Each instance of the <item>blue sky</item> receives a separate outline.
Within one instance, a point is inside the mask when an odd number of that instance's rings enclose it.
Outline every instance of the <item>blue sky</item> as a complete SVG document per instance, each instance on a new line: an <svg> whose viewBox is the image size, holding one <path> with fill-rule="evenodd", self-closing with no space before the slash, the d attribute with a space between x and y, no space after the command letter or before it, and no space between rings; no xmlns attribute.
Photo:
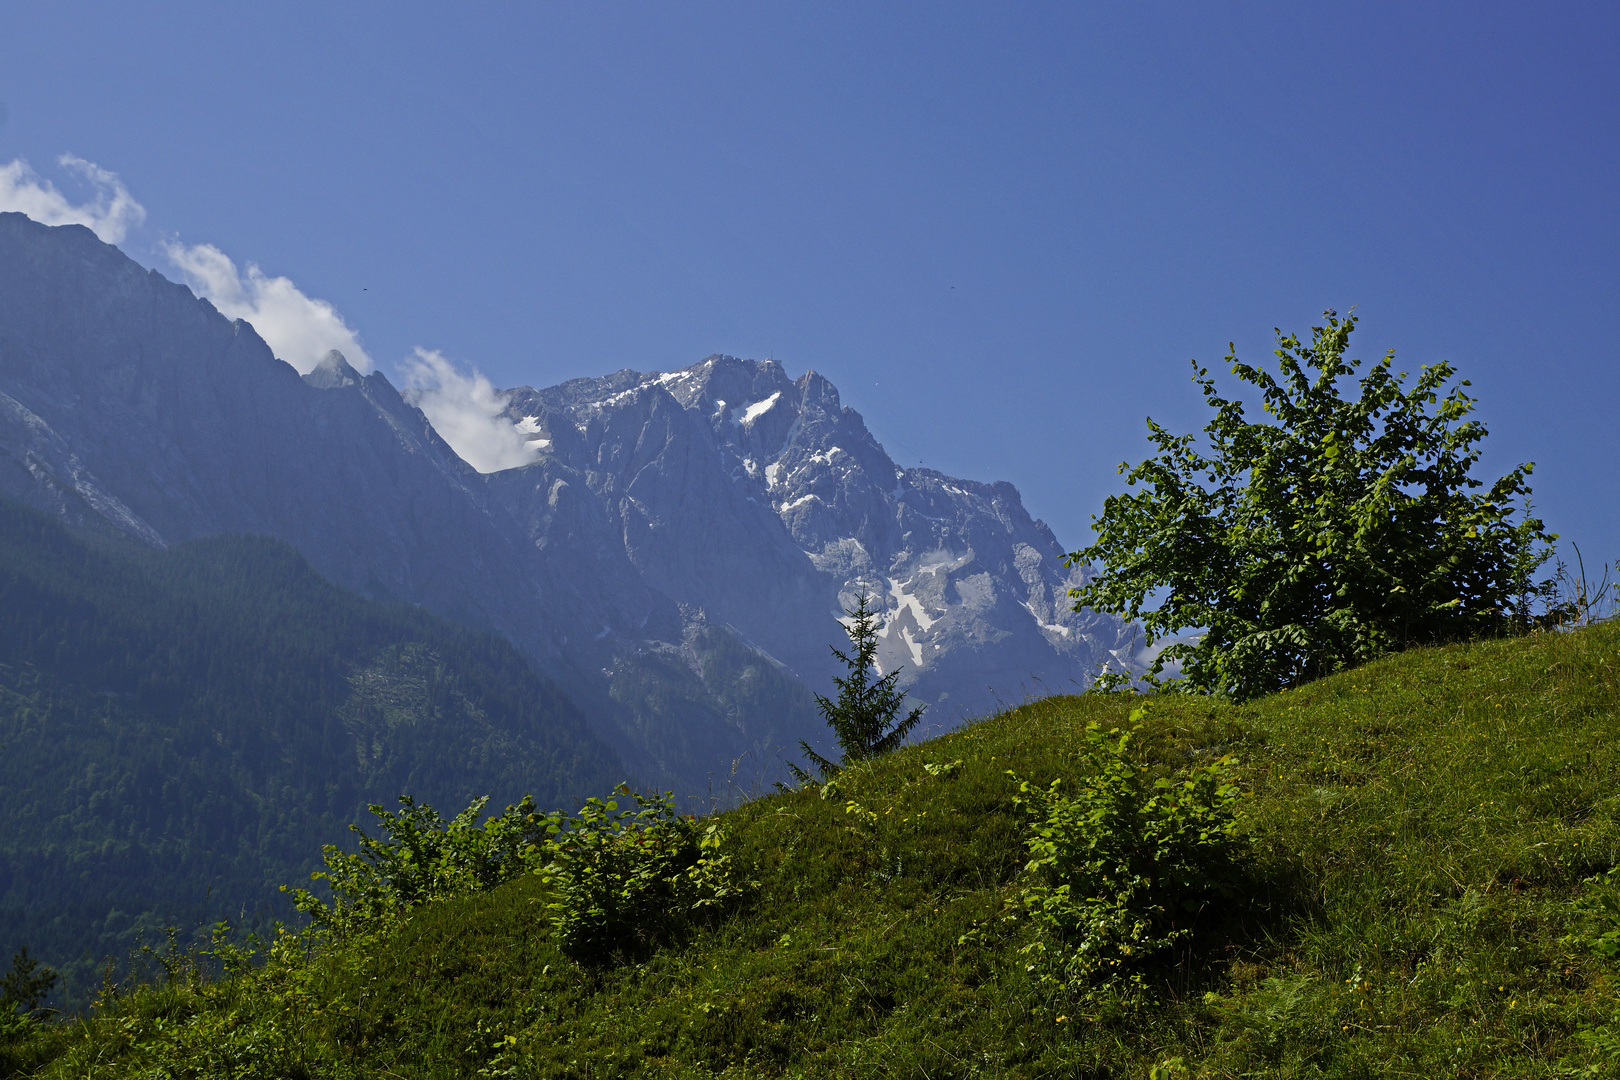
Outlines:
<svg viewBox="0 0 1620 1080"><path fill-rule="evenodd" d="M132 257L181 278L168 253L204 245L329 304L391 378L419 347L508 387L631 368L669 370L721 351L828 374L898 460L978 480L1011 479L1067 546L1083 545L1120 461L1145 455L1144 415L1186 431L1204 422L1187 360L1218 366L1230 340L1249 361L1265 358L1274 326L1305 332L1324 308L1359 308L1358 355L1394 350L1402 369L1447 358L1471 381L1489 428L1485 473L1534 459L1538 509L1593 561L1620 555L1615 307L1620 290L1620 7L1596 4L1070 4L84 5L8 5L0 38L0 164L21 160L70 201L95 194L59 157L67 152L116 174L146 213L120 240Z"/></svg>

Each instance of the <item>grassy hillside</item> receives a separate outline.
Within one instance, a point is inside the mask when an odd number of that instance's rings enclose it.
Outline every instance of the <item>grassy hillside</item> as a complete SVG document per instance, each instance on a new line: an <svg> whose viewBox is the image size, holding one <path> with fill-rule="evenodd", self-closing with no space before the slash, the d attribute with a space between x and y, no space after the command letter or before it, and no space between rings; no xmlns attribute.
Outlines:
<svg viewBox="0 0 1620 1080"><path fill-rule="evenodd" d="M9 1050L13 1069L44 1076L733 1077L1543 1077L1616 1074L1607 1026L1620 1006L1616 965L1591 944L1620 923L1600 917L1588 879L1620 860L1620 627L1410 653L1239 708L1190 698L1148 701L1141 759L1162 776L1232 752L1242 785L1242 891L1201 911L1194 936L1144 967L1144 987L1066 996L1044 990L1026 967L1032 922L1005 916L1020 892L1029 824L1007 770L1034 781L1081 780L1085 724L1121 724L1140 699L1096 696L1038 701L847 773L833 799L808 790L763 798L724 815L734 858L759 884L741 910L627 962L586 968L566 958L549 935L542 882L529 876L485 894L419 906L399 930L368 944L272 962L238 978L211 983L174 961L170 981L109 997L91 1022L50 1028Z"/></svg>
<svg viewBox="0 0 1620 1080"><path fill-rule="evenodd" d="M285 911L277 886L317 868L321 843L347 841L347 823L406 792L438 804L463 804L475 794L515 800L527 791L549 802L577 799L621 778L615 756L587 732L579 713L502 639L447 623L409 606L377 604L328 583L285 543L257 537L215 537L160 550L70 532L52 518L0 499L0 962L21 945L70 974L69 1001L93 990L103 956L121 956L169 922L190 931L224 916L242 924L258 913Z"/></svg>

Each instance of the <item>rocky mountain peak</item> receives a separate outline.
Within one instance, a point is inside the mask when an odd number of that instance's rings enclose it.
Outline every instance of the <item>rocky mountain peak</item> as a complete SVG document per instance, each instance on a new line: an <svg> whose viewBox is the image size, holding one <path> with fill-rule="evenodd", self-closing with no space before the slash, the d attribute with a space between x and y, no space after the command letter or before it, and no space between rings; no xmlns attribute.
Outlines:
<svg viewBox="0 0 1620 1080"><path fill-rule="evenodd" d="M333 389L357 385L362 377L347 361L340 351L334 349L327 352L312 371L302 376L305 383L319 389Z"/></svg>
<svg viewBox="0 0 1620 1080"><path fill-rule="evenodd" d="M577 379L546 390L514 389L507 413L532 438L545 440L547 465L566 484L580 483L595 494L608 526L650 585L691 608L705 610L818 686L843 613L862 592L876 598L884 620L879 658L885 670L904 668L901 683L926 700L972 710L986 704L985 683L1073 689L1104 662L1116 668L1132 663L1135 645L1119 620L1072 612L1067 591L1084 580L1084 569L1063 566L1064 550L1046 526L1029 517L1013 484L958 480L933 470L899 468L828 379L812 371L793 379L779 363L716 354L677 372L620 371L598 379Z"/></svg>

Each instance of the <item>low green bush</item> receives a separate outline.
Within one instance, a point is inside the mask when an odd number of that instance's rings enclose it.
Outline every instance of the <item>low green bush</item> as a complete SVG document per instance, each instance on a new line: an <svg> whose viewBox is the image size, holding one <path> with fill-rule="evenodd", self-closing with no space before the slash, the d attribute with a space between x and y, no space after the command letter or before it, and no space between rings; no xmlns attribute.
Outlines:
<svg viewBox="0 0 1620 1080"><path fill-rule="evenodd" d="M54 970L42 966L28 954L27 947L22 947L13 957L10 971L0 981L0 1043L10 1042L25 1037L41 1022L47 1011L43 1006L58 977Z"/></svg>
<svg viewBox="0 0 1620 1080"><path fill-rule="evenodd" d="M1611 963L1620 961L1620 868L1615 868L1587 880L1585 890L1573 903L1576 914L1584 919L1585 926L1569 935L1566 940L1574 944L1583 945L1598 956ZM1610 1063L1620 1062L1620 1008L1608 1023L1582 1028L1577 1035Z"/></svg>
<svg viewBox="0 0 1620 1080"><path fill-rule="evenodd" d="M488 798L480 798L448 821L432 808L403 795L397 814L372 805L383 835L369 836L355 825L360 851L349 853L328 845L323 854L327 870L311 875L331 889L329 902L306 889L290 889L296 907L309 916L315 934L333 941L382 932L399 916L418 904L484 892L523 874L536 873L551 887L547 910L561 948L574 959L592 963L635 954L695 919L716 912L740 896L746 884L734 876L721 826L677 813L672 793L642 795L621 784L610 799L590 798L576 815L539 813L529 797L480 823L478 819Z"/></svg>
<svg viewBox="0 0 1620 1080"><path fill-rule="evenodd" d="M1021 779L1016 803L1032 816L1032 828L1026 844L1031 856L1024 870L1032 882L1021 891L1017 908L1033 925L1037 936L1023 948L1031 970L1049 989L1083 993L1103 984L1142 984L1142 966L1187 937L1207 904L1233 895L1239 796L1230 755L1194 768L1184 778L1152 780L1130 751L1146 710L1137 709L1125 731L1091 722L1084 728L1081 754L1092 771L1073 795L1064 795L1060 778L1044 788Z"/></svg>
<svg viewBox="0 0 1620 1080"><path fill-rule="evenodd" d="M633 800L633 805L593 798L573 817L554 815L546 820L545 863L537 871L553 890L548 906L557 942L565 953L579 961L598 962L638 953L692 920L720 911L739 897L748 884L734 875L729 856L722 851L726 834L716 820L704 823L676 811L672 792L650 798L621 785L616 794Z"/></svg>
<svg viewBox="0 0 1620 1080"><path fill-rule="evenodd" d="M313 873L311 879L327 883L333 896L329 903L306 889L283 887L317 930L332 938L344 938L361 929L372 929L416 904L486 891L537 866L536 854L557 817L539 814L530 796L480 824L478 820L488 797L480 797L448 822L431 807L400 795L401 811L392 814L379 804L370 806L387 838L369 836L357 825L349 826L359 837L360 851L351 854L329 844L322 849L326 871Z"/></svg>

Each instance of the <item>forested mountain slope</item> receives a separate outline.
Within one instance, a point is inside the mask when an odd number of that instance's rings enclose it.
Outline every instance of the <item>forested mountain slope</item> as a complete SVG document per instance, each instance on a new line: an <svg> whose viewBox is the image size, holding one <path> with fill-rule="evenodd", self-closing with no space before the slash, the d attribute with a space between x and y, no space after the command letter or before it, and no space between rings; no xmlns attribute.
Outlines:
<svg viewBox="0 0 1620 1080"><path fill-rule="evenodd" d="M279 883L305 881L325 842L347 842L346 824L368 818L367 803L393 804L402 792L447 807L487 794L497 807L531 792L544 806L573 804L625 778L616 755L593 735L577 710L504 639L453 624L411 606L373 602L325 581L286 543L260 537L212 537L156 550L118 536L77 535L43 513L0 499L0 886L0 952L22 945L73 974L77 991L105 953L123 957L138 937L136 925L195 927L226 914L239 923L280 907Z"/></svg>

